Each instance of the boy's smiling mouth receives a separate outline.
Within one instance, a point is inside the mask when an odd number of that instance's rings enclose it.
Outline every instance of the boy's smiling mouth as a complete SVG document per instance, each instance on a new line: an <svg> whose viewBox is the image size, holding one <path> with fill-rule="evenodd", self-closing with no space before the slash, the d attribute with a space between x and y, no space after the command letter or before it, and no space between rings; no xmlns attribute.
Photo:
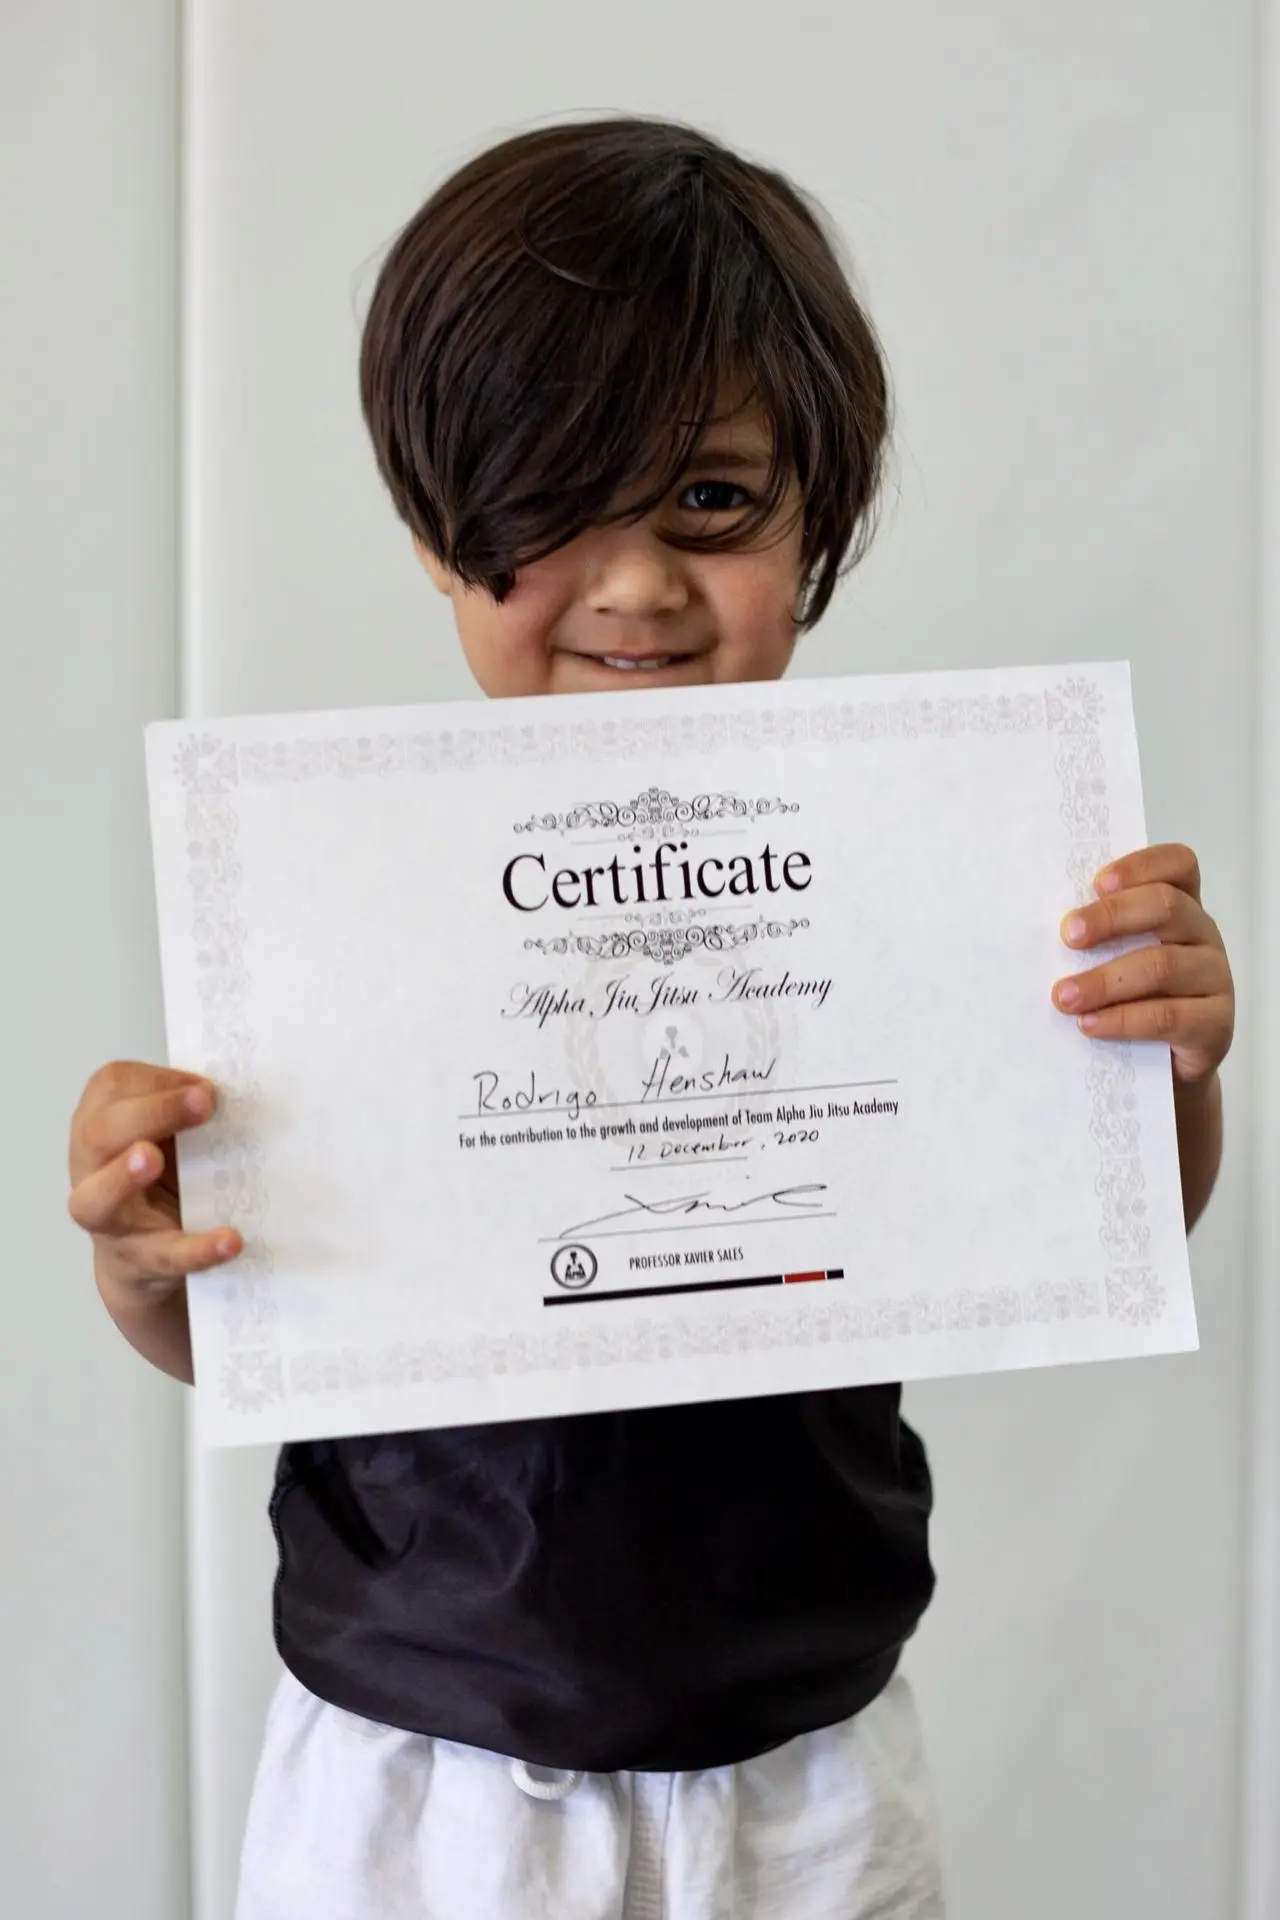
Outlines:
<svg viewBox="0 0 1280 1920"><path fill-rule="evenodd" d="M693 656L686 654L667 654L663 655L639 656L611 655L595 656L602 665L616 670L629 671L650 671L681 663Z"/></svg>
<svg viewBox="0 0 1280 1920"><path fill-rule="evenodd" d="M609 674L651 675L679 669L704 658L706 650L634 651L623 650L597 653L565 648L561 650L569 659L596 667Z"/></svg>

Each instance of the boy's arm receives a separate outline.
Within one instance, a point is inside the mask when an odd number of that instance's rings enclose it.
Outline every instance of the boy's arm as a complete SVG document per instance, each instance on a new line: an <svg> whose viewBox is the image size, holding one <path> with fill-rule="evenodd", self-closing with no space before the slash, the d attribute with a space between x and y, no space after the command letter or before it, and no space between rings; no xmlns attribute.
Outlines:
<svg viewBox="0 0 1280 1920"><path fill-rule="evenodd" d="M139 1298L137 1290L114 1283L98 1274L98 1286L103 1302L116 1326L136 1352L162 1371L187 1385L195 1384L185 1283L160 1301Z"/></svg>
<svg viewBox="0 0 1280 1920"><path fill-rule="evenodd" d="M1098 898L1068 915L1061 930L1065 944L1083 951L1127 936L1155 934L1158 940L1112 961L1055 983L1054 999L1093 1039L1165 1042L1170 1046L1185 1223L1189 1231L1204 1210L1216 1182L1222 1151L1222 1095L1218 1069L1233 1040L1235 1010L1234 984L1221 932L1202 904L1199 862L1191 849L1176 844L1145 848L1111 864L1094 879Z"/></svg>
<svg viewBox="0 0 1280 1920"><path fill-rule="evenodd" d="M1175 1088L1175 1108L1185 1224L1189 1232L1205 1209L1216 1182L1223 1151L1223 1116L1221 1080L1216 1072L1204 1081Z"/></svg>
<svg viewBox="0 0 1280 1920"><path fill-rule="evenodd" d="M243 1250L239 1233L226 1227L195 1235L182 1230L178 1193L175 1135L207 1123L217 1106L215 1090L197 1076L128 1061L103 1068L89 1081L72 1121L69 1160L71 1183L70 1216L92 1237L95 1276L101 1298L116 1325L135 1350L167 1374L191 1385L194 1380L186 1289L187 1275L225 1264Z"/></svg>

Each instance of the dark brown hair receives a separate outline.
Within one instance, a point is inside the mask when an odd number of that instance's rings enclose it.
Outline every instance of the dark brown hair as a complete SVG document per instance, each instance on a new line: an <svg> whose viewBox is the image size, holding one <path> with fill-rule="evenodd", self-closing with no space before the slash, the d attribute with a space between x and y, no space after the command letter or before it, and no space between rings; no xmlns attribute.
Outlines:
<svg viewBox="0 0 1280 1920"><path fill-rule="evenodd" d="M674 486L732 384L744 380L768 416L774 439L771 475L759 500L729 527L678 544L720 550L747 546L776 515L793 471L803 493L804 626L824 612L842 569L861 556L868 541L889 424L889 383L874 331L852 291L819 216L788 181L692 129L661 121L621 118L551 127L509 139L465 165L434 194L396 239L379 273L363 333L361 399L380 468L400 515L421 542L463 580L505 597L517 566L544 556L627 505L627 518L652 511Z"/></svg>

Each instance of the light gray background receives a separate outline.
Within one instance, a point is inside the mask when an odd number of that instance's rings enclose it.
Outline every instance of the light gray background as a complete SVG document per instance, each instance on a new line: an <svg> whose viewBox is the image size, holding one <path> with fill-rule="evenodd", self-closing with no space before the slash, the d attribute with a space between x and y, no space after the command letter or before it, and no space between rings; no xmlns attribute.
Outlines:
<svg viewBox="0 0 1280 1920"><path fill-rule="evenodd" d="M172 711L176 697L176 16L167 0L112 5L6 0L0 11L0 1120L4 1322L0 1345L0 1908L29 1920L166 1920L185 1914L187 1886L183 1687L182 1390L137 1361L100 1308L81 1239L66 1217L65 1141L71 1109L91 1068L118 1054L157 1057L163 1049L139 728Z"/></svg>
<svg viewBox="0 0 1280 1920"><path fill-rule="evenodd" d="M186 95L179 112L172 4L14 1L2 25L0 113L8 183L0 204L10 294L0 317L4 496L3 866L9 938L0 957L10 1098L2 1105L12 1310L3 1349L4 1727L0 1877L32 1919L173 1920L185 1867L180 1648L187 1632L198 1920L230 1920L235 1853L270 1680L268 1454L193 1460L186 1502L178 1478L180 1390L146 1371L109 1329L63 1209L62 1134L84 1075L110 1054L161 1056L138 730L158 714L359 704L469 693L447 619L378 488L355 406L357 323L378 250L434 183L486 138L567 111L653 110L698 121L794 173L839 220L886 344L900 399L897 486L877 548L802 652L801 672L871 671L1129 656L1133 661L1152 836L1191 839L1246 988L1256 882L1250 830L1255 712L1276 686L1254 643L1252 14L1248 0L973 0L692 10L672 3L425 6L418 0L193 0L184 20ZM910 1657L933 1753L956 1920L1240 1915L1242 1762L1265 1757L1272 1721L1255 1710L1271 1595L1249 1538L1271 1495L1250 1459L1258 1342L1249 1356L1249 1043L1228 1078L1233 1151L1211 1214L1192 1241L1204 1351L1193 1358L933 1386L909 1396L938 1477L939 1600ZM175 451L182 424L182 619L175 620ZM181 409L175 391L178 283L185 295ZM1274 1913L1257 1869L1248 1920ZM1253 1592L1255 1660L1246 1663L1241 1623ZM184 1514L193 1545L182 1603Z"/></svg>

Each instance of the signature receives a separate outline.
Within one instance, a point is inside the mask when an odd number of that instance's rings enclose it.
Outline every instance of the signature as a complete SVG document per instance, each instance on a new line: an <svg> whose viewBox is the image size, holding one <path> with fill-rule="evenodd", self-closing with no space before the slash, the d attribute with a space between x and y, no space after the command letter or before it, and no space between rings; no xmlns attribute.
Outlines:
<svg viewBox="0 0 1280 1920"><path fill-rule="evenodd" d="M828 1190L824 1183L804 1183L734 1201L722 1201L709 1198L709 1191L657 1200L647 1200L631 1195L624 1196L629 1203L626 1207L565 1227L559 1238L572 1239L612 1222L637 1216L682 1217L703 1212L734 1216L759 1207L773 1206L782 1210L784 1216L821 1211L821 1200L805 1196L823 1196Z"/></svg>

